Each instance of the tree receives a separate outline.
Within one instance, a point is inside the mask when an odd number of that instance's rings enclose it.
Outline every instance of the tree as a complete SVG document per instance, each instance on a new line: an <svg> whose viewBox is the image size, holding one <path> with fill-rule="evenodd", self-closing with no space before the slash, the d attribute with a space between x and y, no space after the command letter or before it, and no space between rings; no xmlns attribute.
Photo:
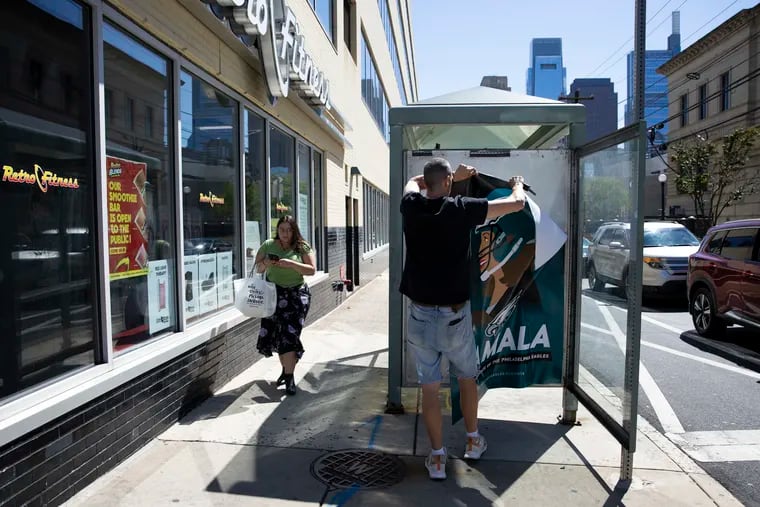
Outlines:
<svg viewBox="0 0 760 507"><path fill-rule="evenodd" d="M675 165L672 169L676 175L675 182L677 190L691 197L697 215L710 218L712 225L716 223L725 210L760 189L760 174L756 171L745 171L746 165L750 158L750 153L760 133L760 129L754 128L738 129L721 139L720 143L714 143L701 136L696 136L692 140L673 146L671 158Z"/></svg>
<svg viewBox="0 0 760 507"><path fill-rule="evenodd" d="M629 219L630 199L630 194L628 186L625 180L618 178L606 176L599 176L586 178L583 185L583 195L586 219L594 223L600 221L625 220Z"/></svg>

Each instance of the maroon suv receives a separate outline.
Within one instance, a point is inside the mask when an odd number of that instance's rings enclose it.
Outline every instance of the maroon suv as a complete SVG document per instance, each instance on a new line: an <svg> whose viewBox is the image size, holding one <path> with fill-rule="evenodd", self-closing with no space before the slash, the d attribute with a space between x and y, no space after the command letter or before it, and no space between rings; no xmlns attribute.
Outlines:
<svg viewBox="0 0 760 507"><path fill-rule="evenodd" d="M735 324L754 327L760 330L760 219L728 222L712 227L702 240L698 252L690 256L687 281L690 310L696 331L703 336L718 337L724 332L727 324Z"/></svg>

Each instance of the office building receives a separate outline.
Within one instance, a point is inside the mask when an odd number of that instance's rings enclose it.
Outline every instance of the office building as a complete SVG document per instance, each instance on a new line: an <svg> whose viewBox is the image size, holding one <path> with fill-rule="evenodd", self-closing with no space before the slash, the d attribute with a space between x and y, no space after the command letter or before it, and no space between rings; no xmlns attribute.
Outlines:
<svg viewBox="0 0 760 507"><path fill-rule="evenodd" d="M527 79L526 94L556 100L566 92L566 70L563 65L562 48L562 38L536 38L531 41L530 54L530 66L527 72Z"/></svg>
<svg viewBox="0 0 760 507"><path fill-rule="evenodd" d="M508 76L500 76L492 75L490 76L484 76L481 81L480 86L483 86L503 90L507 91L511 91L511 87L509 87L508 82Z"/></svg>
<svg viewBox="0 0 760 507"><path fill-rule="evenodd" d="M659 145L667 141L669 127L667 123L668 114L668 95L667 80L657 74L657 69L680 52L680 12L675 10L672 14L672 32L667 41L667 49L659 50L647 50L645 55L644 104L644 118L649 126L658 126L662 123L662 128L657 129L654 144ZM635 121L634 98L634 52L630 52L627 56L627 100L625 108L625 124L629 125Z"/></svg>
<svg viewBox="0 0 760 507"><path fill-rule="evenodd" d="M586 140L591 141L613 132L617 129L617 116L618 96L614 89L614 83L608 78L579 78L574 80L570 87L570 101L577 91L582 100L580 101L586 108Z"/></svg>
<svg viewBox="0 0 760 507"><path fill-rule="evenodd" d="M387 269L389 198L388 108L418 100L409 1L282 0L275 2L204 0L6 0L0 3L0 216L0 505L58 505L146 444L210 394L262 357L255 349L260 320L245 317L234 306L233 281L246 276L261 243L271 237L281 216L291 214L315 252L317 273L306 278L313 296L307 325L341 304L353 290Z"/></svg>

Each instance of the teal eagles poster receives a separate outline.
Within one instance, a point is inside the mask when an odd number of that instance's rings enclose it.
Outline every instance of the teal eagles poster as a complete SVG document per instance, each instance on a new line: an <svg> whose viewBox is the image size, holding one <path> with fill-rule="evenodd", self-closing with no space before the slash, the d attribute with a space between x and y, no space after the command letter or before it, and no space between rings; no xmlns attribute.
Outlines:
<svg viewBox="0 0 760 507"><path fill-rule="evenodd" d="M529 196L524 210L485 223L474 230L471 237L471 304L475 340L480 364L478 382L480 389L504 387L519 388L536 385L561 383L563 365L565 274L564 270L566 234L547 214L542 214L541 209ZM461 184L455 184L452 194L486 197L491 200L511 195L507 182L481 174ZM461 418L458 382L451 378L452 418L454 423Z"/></svg>

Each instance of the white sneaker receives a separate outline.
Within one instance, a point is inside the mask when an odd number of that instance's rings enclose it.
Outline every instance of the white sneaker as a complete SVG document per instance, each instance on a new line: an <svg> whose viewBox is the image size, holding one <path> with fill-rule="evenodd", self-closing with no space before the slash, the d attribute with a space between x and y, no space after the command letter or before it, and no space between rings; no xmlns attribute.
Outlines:
<svg viewBox="0 0 760 507"><path fill-rule="evenodd" d="M447 458L446 454L440 455L433 455L431 450L431 452L425 461L425 465L428 471L430 479L437 480L441 480L446 479L446 471L445 467Z"/></svg>
<svg viewBox="0 0 760 507"><path fill-rule="evenodd" d="M480 435L476 438L472 438L468 436L465 449L464 458L467 459L478 460L487 449L487 443L485 437L482 435Z"/></svg>

